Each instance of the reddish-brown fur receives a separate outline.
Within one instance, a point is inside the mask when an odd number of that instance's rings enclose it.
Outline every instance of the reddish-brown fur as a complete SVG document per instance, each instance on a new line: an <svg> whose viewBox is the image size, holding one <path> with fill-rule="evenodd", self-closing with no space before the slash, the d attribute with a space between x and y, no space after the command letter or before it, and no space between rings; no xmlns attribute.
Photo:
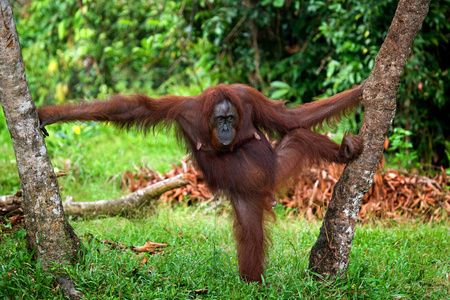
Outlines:
<svg viewBox="0 0 450 300"><path fill-rule="evenodd" d="M267 240L265 233L264 222L267 216L273 215L272 207L275 189L283 186L286 181L313 164L323 162L346 163L361 152L361 138L345 136L340 146L326 137L312 130L325 122L329 123L337 120L350 109L360 103L363 86L352 89L323 100L313 102L288 109L283 102L270 100L255 89L241 84L227 85L222 84L215 87L210 87L198 96L184 97L170 95L160 98L153 98L143 95L121 96L112 96L109 101L97 101L46 107L38 109L42 129L52 123L80 120L109 121L122 128L129 129L133 127L147 132L159 123L169 127L174 121L178 126L179 137L183 139L204 174L207 183L213 192L221 192L230 198L235 216L234 224L240 274L245 280L260 282L264 269ZM214 106L223 100L227 100L233 104L238 112L239 120L233 145L226 151L216 149L208 122ZM270 137L279 137L280 140L273 148L264 134Z"/></svg>

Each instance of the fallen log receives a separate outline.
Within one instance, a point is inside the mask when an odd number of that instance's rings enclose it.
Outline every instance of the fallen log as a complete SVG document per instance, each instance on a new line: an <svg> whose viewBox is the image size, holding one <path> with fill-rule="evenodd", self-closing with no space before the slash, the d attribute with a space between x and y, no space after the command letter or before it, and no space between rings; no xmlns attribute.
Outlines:
<svg viewBox="0 0 450 300"><path fill-rule="evenodd" d="M15 215L13 214L19 213L18 211L21 207L22 198L21 200L22 195L21 191L19 191L14 195L8 195L0 196L0 216Z"/></svg>
<svg viewBox="0 0 450 300"><path fill-rule="evenodd" d="M78 202L66 201L62 203L66 214L79 216L84 215L117 215L132 208L136 208L146 204L146 202L159 196L167 191L187 184L189 181L184 178L183 174L179 174L179 175L169 178L151 185L145 188L136 191L119 199L107 200L102 200L91 202Z"/></svg>

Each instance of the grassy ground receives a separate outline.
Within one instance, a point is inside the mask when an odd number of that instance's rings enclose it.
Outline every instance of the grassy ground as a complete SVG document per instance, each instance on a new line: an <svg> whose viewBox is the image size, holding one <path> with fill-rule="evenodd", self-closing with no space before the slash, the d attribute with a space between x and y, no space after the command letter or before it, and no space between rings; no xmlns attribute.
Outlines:
<svg viewBox="0 0 450 300"><path fill-rule="evenodd" d="M111 250L110 246L100 243L84 243L87 249L85 256L78 265L61 270L74 280L77 288L85 294L87 299L298 299L342 298L347 299L397 299L401 298L424 299L448 299L450 287L450 259L449 255L450 243L449 224L391 223L366 225L357 229L346 275L334 281L322 282L313 280L307 270L309 251L318 234L319 222L308 223L301 218L287 217L279 210L278 219L272 226L272 242L266 274L266 281L271 285L262 287L242 282L237 275L237 265L229 215L188 208L160 207L155 211L135 219L121 217L84 220L79 220L72 223L78 235L92 234L99 240L119 241L126 245L142 245L149 241L170 244L162 253L140 256L128 250ZM31 261L24 244L22 230L10 236L3 236L0 249L0 298L13 299L62 299L54 277L43 271ZM140 267L142 257L150 257L146 263Z"/></svg>

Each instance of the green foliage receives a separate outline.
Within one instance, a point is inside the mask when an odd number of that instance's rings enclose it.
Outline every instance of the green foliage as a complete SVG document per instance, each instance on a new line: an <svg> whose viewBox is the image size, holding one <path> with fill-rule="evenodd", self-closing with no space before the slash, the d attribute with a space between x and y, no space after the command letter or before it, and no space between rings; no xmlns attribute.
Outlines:
<svg viewBox="0 0 450 300"><path fill-rule="evenodd" d="M417 159L418 157L417 152L419 151L413 149L412 143L410 142L411 132L399 127L393 129L394 133L390 138L390 146L388 150L394 152L394 156L393 163L398 164L402 167L406 169L410 169L414 167L419 167Z"/></svg>
<svg viewBox="0 0 450 300"><path fill-rule="evenodd" d="M450 162L450 141L446 141L445 144L446 149L445 152L447 156L447 158Z"/></svg>
<svg viewBox="0 0 450 300"><path fill-rule="evenodd" d="M445 152L445 141L450 141L450 126L448 119L450 108L450 75L448 71L450 65L447 57L450 50L450 36L444 32L450 32L450 24L447 19L450 12L450 0L431 2L430 9L420 33L416 37L410 57L407 62L403 79L398 94L398 114L394 122L394 127L402 127L412 132L411 141L419 156L422 163L449 166L450 161Z"/></svg>
<svg viewBox="0 0 450 300"><path fill-rule="evenodd" d="M169 69L182 54L180 49L184 43L180 35L188 29L182 14L176 12L180 10L182 3L175 1L147 1L130 3L126 1L54 1L44 0L31 2L23 8L16 18L23 54L32 94L39 103L63 102L66 98L91 98L129 89L137 90L148 89L162 84L170 74Z"/></svg>
<svg viewBox="0 0 450 300"><path fill-rule="evenodd" d="M211 5L205 1L149 1L130 3L122 1L37 0L22 6L19 0L15 6L16 20L30 88L37 105L61 103L74 98L103 98L112 93L143 92L154 96L168 93L186 95L199 94L205 87L221 82L230 83L239 82L251 84L264 90L272 98L289 100L295 103L307 102L317 95L330 95L360 82L368 76L395 10L397 2L392 0L374 1L276 1L268 0L249 6L244 2L220 0ZM450 10L450 0L432 2L422 30L417 36L405 69L398 95L398 107L391 138L397 140L400 127L410 133L407 146L395 147L394 159L402 163L402 167L417 167L417 162L449 166L448 143L450 139L450 124L448 120L450 100L448 63L446 56L449 51L449 37L450 23L445 19ZM74 135L72 125L55 127L56 133L47 140L58 170L68 158L78 171L62 178L65 189L70 195L78 183L82 190L100 197L118 193L118 187L109 190L106 178L113 178L139 161L132 159L125 143L131 143L134 152L152 167L165 170L180 157L175 157L160 164L149 159L174 147L168 144L148 147L138 135L121 134L123 141L118 141L118 134L102 126L86 126L81 135ZM0 120L0 160L2 171L0 190L6 194L17 191L19 184L9 133L1 115ZM356 133L362 118L357 114L341 124L337 132L341 135L346 129ZM98 194L84 185L90 181L106 192ZM262 81L257 79L255 51L259 53L259 71ZM51 145L57 141L60 151ZM118 162L111 162L118 158L126 158ZM86 174L85 179L80 179L80 174ZM170 152L180 156L181 151ZM117 144L104 146L112 141ZM257 37L257 49L253 37Z"/></svg>
<svg viewBox="0 0 450 300"><path fill-rule="evenodd" d="M273 99L287 99L298 96L298 92L288 84L286 82L280 81L272 81L270 84L271 89L270 98Z"/></svg>
<svg viewBox="0 0 450 300"><path fill-rule="evenodd" d="M263 89L269 97L289 100L295 103L307 102L317 95L330 95L360 82L368 76L395 10L397 2L392 0L374 1L277 1L267 0L250 6L243 2L220 0L211 5L207 2L149 1L130 3L122 1L61 1L37 0L23 5L18 1L15 6L16 20L30 88L37 105L59 103L75 98L102 98L111 93L143 92L154 96L168 93L186 95L199 94L206 86L222 83L244 82ZM448 143L450 139L450 124L447 119L450 108L448 85L450 81L446 56L449 50L449 22L445 19L450 9L450 0L432 2L422 30L417 36L405 69L398 95L398 108L391 137L391 145L396 144L402 128L410 133L407 144L401 142L393 148L395 162L400 162L403 167L417 167L418 162L449 166ZM66 171L64 161L71 161L71 168L67 176L61 178L66 192L76 196L83 191L93 196L82 195L87 199L109 197L119 192L118 179L111 185L108 181L139 162L131 157L137 153L142 161L159 170L165 170L182 155L182 150L173 151L173 140L151 146L140 135L120 133L102 126L87 125L79 136L74 134L72 125L54 126L55 133L47 141L56 168ZM2 171L0 190L5 194L13 193L19 188L19 182L9 134L2 115L0 119L0 160ZM337 131L340 135L349 129L356 134L362 119L358 114L343 122ZM168 151L175 156L167 161L158 158L159 154ZM257 79L255 50L259 55L259 71L262 81ZM134 152L130 154L126 143L130 143ZM85 188L89 182L99 188Z"/></svg>
<svg viewBox="0 0 450 300"><path fill-rule="evenodd" d="M6 125L5 117L2 109L0 106L0 163L1 167L0 180L0 195L7 195L16 193L20 188L20 184L16 162L13 149L12 142L10 134Z"/></svg>
<svg viewBox="0 0 450 300"><path fill-rule="evenodd" d="M308 102L318 95L330 95L360 83L369 76L377 54L396 9L397 1L391 0L301 1L267 0L258 2L219 0L212 4L207 1L113 1L37 0L22 6L16 5L16 19L31 92L38 105L64 101L75 98L94 98L113 93L156 91L159 95L167 93L181 94L179 87L185 86L191 92L200 92L209 85L240 82L255 86L271 97L289 100L294 103ZM450 27L447 17L450 12L450 0L431 1L430 11L419 34L416 38L406 66L398 94L398 113L393 125L412 132L410 139L420 163L450 166L445 151L445 141L450 140L450 125L447 120L450 109L449 88L450 76L446 56L450 49L448 32ZM351 128L354 132L362 121L358 114L350 123L355 125Z"/></svg>
<svg viewBox="0 0 450 300"><path fill-rule="evenodd" d="M315 281L307 270L309 251L318 233L320 224L286 216L282 212L271 230L273 239L265 279L270 284L261 287L243 282L238 275L235 249L229 214L218 215L193 208L176 209L160 206L157 211L149 215L142 212L139 219L130 220L121 217L80 220L72 223L78 236L92 234L96 239L90 244L83 238L87 250L78 265L55 269L74 279L76 288L83 292L87 299L123 298L130 299L332 299L340 298L375 299L409 298L416 299L446 299L450 288L446 275L450 272L448 223L430 225L412 222L402 225L382 224L357 226L348 268L344 276L335 280ZM0 241L0 298L5 299L63 299L54 277L31 260L31 255L26 251L23 229ZM148 241L170 244L161 254L139 256L129 250L111 249L111 246L96 242L106 239L128 245L141 246ZM148 256L148 261L141 266L141 260ZM204 291L197 295L196 290Z"/></svg>
<svg viewBox="0 0 450 300"><path fill-rule="evenodd" d="M396 9L397 1L389 0L351 1L275 1L267 0L257 4L248 6L243 2L219 1L214 8L208 7L207 12L202 12L204 19L201 28L203 34L214 40L217 57L228 56L229 64L220 66L223 75L231 69L234 76L225 78L249 83L264 88L263 83L269 83L269 95L276 98L283 97L296 103L307 102L315 96L321 94L330 95L362 82L369 74L374 65L374 61ZM445 57L450 50L448 33L450 26L447 17L450 12L450 0L431 2L429 15L425 20L423 29L417 36L407 63L398 96L398 115L394 122L394 127L404 128L412 132L411 142L418 155L416 162L449 166L449 161L445 153L445 141L450 139L450 126L447 121L450 103L448 87L443 84L450 81L448 61ZM258 81L254 54L256 50L259 54L260 75L264 81ZM252 38L257 35L258 48L253 44ZM245 18L244 24L238 22Z"/></svg>

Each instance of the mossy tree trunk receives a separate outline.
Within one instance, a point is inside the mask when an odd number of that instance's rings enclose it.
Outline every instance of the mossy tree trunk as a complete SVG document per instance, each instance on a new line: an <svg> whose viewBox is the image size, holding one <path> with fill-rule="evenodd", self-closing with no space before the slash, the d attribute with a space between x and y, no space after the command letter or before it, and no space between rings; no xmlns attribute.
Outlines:
<svg viewBox="0 0 450 300"><path fill-rule="evenodd" d="M383 147L386 136L391 126L396 111L396 94L401 76L415 36L421 28L424 19L428 11L430 0L400 0L393 20L389 29L385 40L376 58L375 64L371 74L366 83L363 98L364 109L365 113L363 125L360 131L359 135L363 137L363 152L356 160L347 165L339 181L334 188L333 195L317 240L311 251L309 267L312 271L325 277L338 275L346 270L358 215L364 194L369 190L373 182L374 175L383 153Z"/></svg>
<svg viewBox="0 0 450 300"><path fill-rule="evenodd" d="M6 122L12 138L23 195L23 205L25 226L27 231L26 242L28 250L34 253L33 258L40 261L41 265L44 269L49 269L55 264L67 264L77 261L81 245L80 241L65 218L61 199L59 194L58 183L51 164L43 137L39 129L36 109L30 93L23 63L17 31L15 25L11 7L7 0L0 0L0 103L4 111Z"/></svg>

